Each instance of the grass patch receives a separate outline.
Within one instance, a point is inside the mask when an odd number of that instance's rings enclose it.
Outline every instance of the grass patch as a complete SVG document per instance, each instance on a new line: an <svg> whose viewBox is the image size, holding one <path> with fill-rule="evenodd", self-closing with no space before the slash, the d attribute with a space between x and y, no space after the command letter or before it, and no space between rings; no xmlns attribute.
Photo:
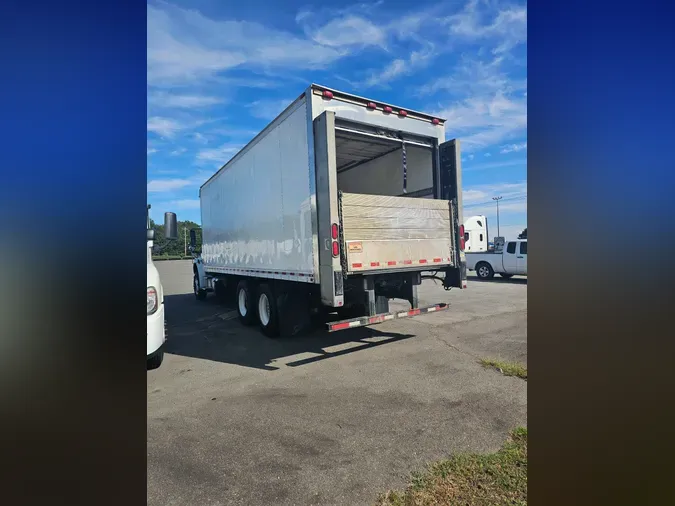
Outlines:
<svg viewBox="0 0 675 506"><path fill-rule="evenodd" d="M506 376L515 376L525 380L527 380L527 368L519 364L496 360L488 359L481 359L479 363L485 367L494 368Z"/></svg>
<svg viewBox="0 0 675 506"><path fill-rule="evenodd" d="M510 438L497 453L483 455L463 454L429 465L425 472L414 474L410 484L404 492L390 491L378 498L377 506L443 506L460 505L472 506L515 505L522 506L527 504L527 429L520 427L512 432Z"/></svg>

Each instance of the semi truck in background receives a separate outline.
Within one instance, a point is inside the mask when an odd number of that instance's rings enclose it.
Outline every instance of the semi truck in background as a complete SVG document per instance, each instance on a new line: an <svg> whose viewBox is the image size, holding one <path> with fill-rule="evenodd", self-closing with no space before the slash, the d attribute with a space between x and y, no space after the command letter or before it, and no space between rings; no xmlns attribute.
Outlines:
<svg viewBox="0 0 675 506"><path fill-rule="evenodd" d="M152 228L149 213L151 207L148 203L147 208L146 232L147 246L146 250L147 258L147 354L146 361L148 370L156 369L161 366L164 354L164 344L166 340L165 327L165 317L163 289L158 271L152 259L154 248L155 232ZM173 240L177 238L177 219L175 214L171 212L165 213L164 230L166 239Z"/></svg>
<svg viewBox="0 0 675 506"><path fill-rule="evenodd" d="M464 228L465 250L467 253L472 252L484 252L489 250L488 241L487 217L483 215L476 215L466 219L464 223Z"/></svg>
<svg viewBox="0 0 675 506"><path fill-rule="evenodd" d="M193 289L197 300L203 300L209 292L224 293L229 290L235 298L239 319L246 325L258 324L267 336L293 335L308 324L314 315L324 315L330 332L448 309L444 302L420 308L417 293L424 272L443 281L444 288L467 288L462 213L460 146L459 140L445 141L444 120L438 117L313 84L199 188L202 229L202 253L193 260ZM410 310L389 312L389 299L407 300ZM329 321L328 314L336 312L340 321ZM191 230L191 242L194 247L195 233Z"/></svg>

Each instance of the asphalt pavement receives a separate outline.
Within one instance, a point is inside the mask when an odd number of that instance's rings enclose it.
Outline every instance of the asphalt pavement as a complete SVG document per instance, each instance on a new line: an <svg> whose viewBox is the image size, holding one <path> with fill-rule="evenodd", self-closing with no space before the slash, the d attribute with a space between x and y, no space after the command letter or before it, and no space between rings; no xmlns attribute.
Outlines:
<svg viewBox="0 0 675 506"><path fill-rule="evenodd" d="M211 295L201 303L191 294L191 261L157 262L164 288L168 334L167 353L160 369L148 372L148 505L373 505L378 493L405 485L410 473L453 452L484 452L497 450L513 427L527 423L527 382L481 368L479 358L498 358L527 364L527 283L525 278L478 280L471 274L467 290L447 291L427 280L419 290L420 304L450 303L448 311L330 334L320 330L302 337L269 340L256 329L241 326L232 307L220 303Z"/></svg>

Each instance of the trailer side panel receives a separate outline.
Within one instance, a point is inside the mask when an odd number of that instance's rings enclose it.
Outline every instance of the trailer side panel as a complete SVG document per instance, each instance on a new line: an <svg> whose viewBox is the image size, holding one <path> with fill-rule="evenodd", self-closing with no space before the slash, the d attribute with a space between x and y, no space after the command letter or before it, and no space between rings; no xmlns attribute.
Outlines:
<svg viewBox="0 0 675 506"><path fill-rule="evenodd" d="M312 225L312 202L315 198L311 189L307 119L308 115L306 99L301 98L275 120L265 132L253 141L201 188L200 195L202 213L203 239L202 257L206 271L214 273L236 274L267 278L283 279L318 283Z"/></svg>

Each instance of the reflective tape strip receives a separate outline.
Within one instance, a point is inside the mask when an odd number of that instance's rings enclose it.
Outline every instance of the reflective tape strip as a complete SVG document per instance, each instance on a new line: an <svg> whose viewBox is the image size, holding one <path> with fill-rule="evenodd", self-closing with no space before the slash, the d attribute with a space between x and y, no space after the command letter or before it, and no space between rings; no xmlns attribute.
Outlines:
<svg viewBox="0 0 675 506"><path fill-rule="evenodd" d="M432 312L440 311L448 308L448 304L443 303L428 307L413 309L408 311L395 313L388 313L372 316L366 316L327 324L329 332L332 332L351 328L376 324L395 319L411 317Z"/></svg>

